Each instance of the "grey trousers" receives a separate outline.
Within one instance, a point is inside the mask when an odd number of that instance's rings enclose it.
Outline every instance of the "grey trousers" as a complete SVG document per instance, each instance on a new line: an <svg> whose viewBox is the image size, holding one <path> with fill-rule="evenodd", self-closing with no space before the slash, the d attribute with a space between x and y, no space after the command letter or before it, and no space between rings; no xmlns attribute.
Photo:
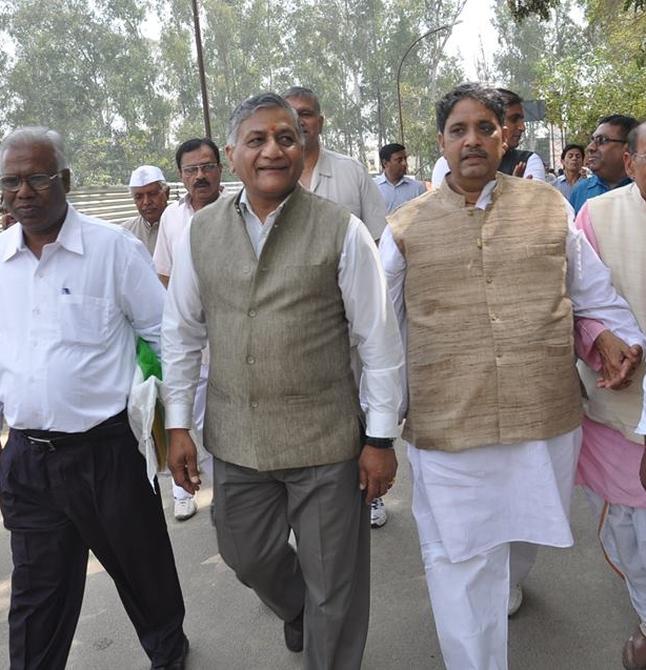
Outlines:
<svg viewBox="0 0 646 670"><path fill-rule="evenodd" d="M369 510L358 487L358 466L355 460L329 465L261 472L214 459L214 491L215 521L220 554L242 583L254 590L263 602L285 621L291 621L304 609L304 657L306 670L360 670L369 620L370 560ZM288 542L290 529L294 530L297 542L297 552Z"/></svg>

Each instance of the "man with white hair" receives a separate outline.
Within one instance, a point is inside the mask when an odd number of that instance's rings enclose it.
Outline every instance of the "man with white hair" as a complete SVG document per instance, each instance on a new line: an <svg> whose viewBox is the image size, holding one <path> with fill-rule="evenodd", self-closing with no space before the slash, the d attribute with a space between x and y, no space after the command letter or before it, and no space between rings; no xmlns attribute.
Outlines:
<svg viewBox="0 0 646 670"><path fill-rule="evenodd" d="M130 178L129 188L138 211L139 215L123 222L122 226L134 234L147 248L151 256L154 252L158 234L160 219L167 206L170 189L160 168L152 165L141 165L133 171Z"/></svg>
<svg viewBox="0 0 646 670"><path fill-rule="evenodd" d="M97 557L113 580L153 670L183 670L189 643L183 632L184 605L158 489L152 490L127 417L126 404L136 364L135 339L140 336L158 353L164 293L144 246L128 232L81 214L67 203L70 175L59 134L44 128L22 128L11 133L0 145L0 186L4 204L18 222L0 236L0 311L12 317L4 320L0 353L0 400L10 432L0 460L0 503L5 526L10 532L14 565L9 616L10 668L64 670L82 605L89 550Z"/></svg>

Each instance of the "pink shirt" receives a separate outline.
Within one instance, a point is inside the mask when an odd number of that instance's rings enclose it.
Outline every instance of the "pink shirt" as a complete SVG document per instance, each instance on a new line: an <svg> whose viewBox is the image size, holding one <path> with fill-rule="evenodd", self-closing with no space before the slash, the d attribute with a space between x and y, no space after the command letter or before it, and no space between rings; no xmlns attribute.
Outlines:
<svg viewBox="0 0 646 670"><path fill-rule="evenodd" d="M639 480L639 470L644 447L627 439L618 431L584 417L583 424L583 441L578 464L576 483L588 487L609 503L646 508L646 494ZM585 319L575 319L575 346L577 354L583 360L594 370L599 370L601 366L600 356L594 347L595 338L606 328L597 321ZM598 252L598 242L592 226L587 202L579 212L575 221L575 226L583 232L593 248Z"/></svg>

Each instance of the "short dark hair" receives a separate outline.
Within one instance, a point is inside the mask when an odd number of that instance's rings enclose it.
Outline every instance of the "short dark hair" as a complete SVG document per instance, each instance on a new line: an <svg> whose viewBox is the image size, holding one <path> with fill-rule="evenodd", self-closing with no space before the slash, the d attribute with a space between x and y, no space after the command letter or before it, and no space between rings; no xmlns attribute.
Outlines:
<svg viewBox="0 0 646 670"><path fill-rule="evenodd" d="M581 145L574 143L570 143L565 146L561 154L561 161L563 161L567 152L573 149L579 150L583 159L585 156L585 148Z"/></svg>
<svg viewBox="0 0 646 670"><path fill-rule="evenodd" d="M436 124L439 132L443 133L447 119L457 103L466 98L469 98L481 103L487 108L494 113L501 126L504 125L505 110L503 100L500 94L496 89L485 87L478 83L464 83L454 88L442 97L436 104Z"/></svg>
<svg viewBox="0 0 646 670"><path fill-rule="evenodd" d="M508 89L502 88L497 88L496 90L502 98L505 108L513 105L522 104L524 99L516 93Z"/></svg>
<svg viewBox="0 0 646 670"><path fill-rule="evenodd" d="M637 153L637 146L640 133L645 132L646 134L646 121L642 121L632 129L629 132L626 140L627 144L627 150L632 154Z"/></svg>
<svg viewBox="0 0 646 670"><path fill-rule="evenodd" d="M216 144L209 138L192 138L182 143L178 148L175 155L175 158L178 170L181 172L181 160L184 154L198 149L202 146L207 146L213 151L217 163L220 164L220 153Z"/></svg>
<svg viewBox="0 0 646 670"><path fill-rule="evenodd" d="M283 98L287 99L291 97L298 97L308 99L313 102L316 114L321 115L321 109L319 99L312 89L306 87L294 85L287 89L282 95Z"/></svg>
<svg viewBox="0 0 646 670"><path fill-rule="evenodd" d="M610 114L612 115L605 116L599 119L597 125L607 124L622 128L622 139L626 140L627 136L639 123L636 118L627 115L615 114Z"/></svg>
<svg viewBox="0 0 646 670"><path fill-rule="evenodd" d="M405 151L405 146L401 144L397 143L391 143L382 147L379 151L379 156L382 167L385 162L389 161L393 154L398 152Z"/></svg>

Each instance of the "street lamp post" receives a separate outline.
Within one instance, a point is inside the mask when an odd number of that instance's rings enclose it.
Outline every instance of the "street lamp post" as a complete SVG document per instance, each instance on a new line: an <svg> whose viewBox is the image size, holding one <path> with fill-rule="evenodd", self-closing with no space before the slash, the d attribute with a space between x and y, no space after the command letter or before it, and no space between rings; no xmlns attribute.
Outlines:
<svg viewBox="0 0 646 670"><path fill-rule="evenodd" d="M209 110L205 71L204 66L202 43L197 0L192 0L196 49L201 89L202 103L205 132L205 136L210 139L212 138Z"/></svg>
<svg viewBox="0 0 646 670"><path fill-rule="evenodd" d="M428 31L415 40L407 49L403 55L399 64L396 81L397 87L399 114L400 136L400 140L401 144L404 144L404 128L403 123L402 102L400 84L400 77L403 64L407 56L414 47L422 40L438 32L451 28L451 26L445 25L438 28Z"/></svg>

